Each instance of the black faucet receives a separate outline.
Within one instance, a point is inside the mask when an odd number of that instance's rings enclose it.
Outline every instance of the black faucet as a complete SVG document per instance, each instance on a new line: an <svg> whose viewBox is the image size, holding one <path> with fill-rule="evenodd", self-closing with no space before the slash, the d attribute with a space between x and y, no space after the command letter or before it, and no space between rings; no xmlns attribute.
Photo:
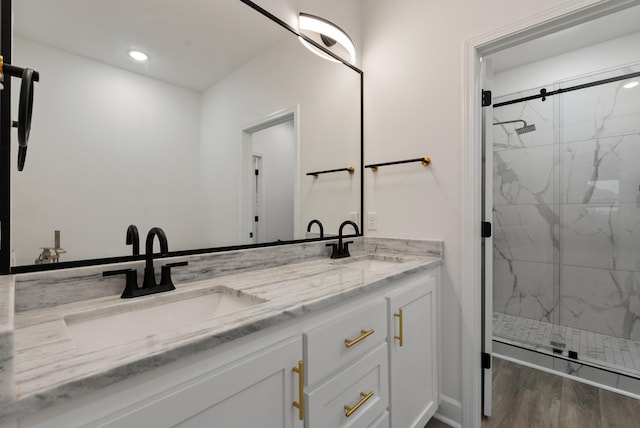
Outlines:
<svg viewBox="0 0 640 428"><path fill-rule="evenodd" d="M339 228L339 237L338 243L326 244L326 246L332 246L332 251L331 258L334 259L340 258L351 257L348 249L348 245L354 241L348 241L343 243L343 228L347 225L351 225L355 231L356 235L359 235L359 229L357 225L352 221L347 220L342 223Z"/></svg>
<svg viewBox="0 0 640 428"><path fill-rule="evenodd" d="M309 233L313 224L317 224L319 226L320 232L320 238L323 238L324 236L323 226L321 222L315 218L308 223L307 230Z"/></svg>
<svg viewBox="0 0 640 428"><path fill-rule="evenodd" d="M165 255L168 251L168 244L166 235L161 228L155 227L147 233L146 244L144 279L142 287L138 288L137 277L137 271L133 268L102 272L104 276L126 274L126 286L120 298L129 298L147 295L176 289L171 278L171 267L186 266L188 261L172 263L162 266L160 283L156 284L153 262L153 245L155 237L158 237L160 245L160 254ZM138 240L137 228L131 224L127 231L127 244L129 244L129 237L131 236L134 247L134 255L136 255L136 243Z"/></svg>
<svg viewBox="0 0 640 428"><path fill-rule="evenodd" d="M162 229L158 227L154 227L148 231L146 239L146 245L144 277L142 288L152 288L158 286L155 279L153 260L154 260L153 249L154 238L157 236L160 244L160 255L165 255L168 251L168 244L166 235Z"/></svg>
<svg viewBox="0 0 640 428"><path fill-rule="evenodd" d="M132 252L133 256L137 256L140 254L139 249L139 237L138 230L136 226L132 224L128 226L126 234L126 245L132 245Z"/></svg>

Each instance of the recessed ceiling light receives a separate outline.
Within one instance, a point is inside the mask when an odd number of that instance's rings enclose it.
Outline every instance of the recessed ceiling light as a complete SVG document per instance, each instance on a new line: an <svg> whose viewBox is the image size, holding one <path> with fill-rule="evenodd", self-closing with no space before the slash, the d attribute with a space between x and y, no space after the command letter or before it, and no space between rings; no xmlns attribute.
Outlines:
<svg viewBox="0 0 640 428"><path fill-rule="evenodd" d="M636 81L632 81L627 83L622 87L629 89L633 88L639 85L640 83L640 82Z"/></svg>
<svg viewBox="0 0 640 428"><path fill-rule="evenodd" d="M130 57L137 61L142 62L147 61L149 58L147 54L138 50L130 50L128 53Z"/></svg>

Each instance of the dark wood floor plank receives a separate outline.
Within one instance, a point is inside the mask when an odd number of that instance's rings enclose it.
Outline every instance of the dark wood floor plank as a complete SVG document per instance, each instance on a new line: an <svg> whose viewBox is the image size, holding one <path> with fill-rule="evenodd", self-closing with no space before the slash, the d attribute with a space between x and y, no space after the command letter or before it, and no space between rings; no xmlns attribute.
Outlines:
<svg viewBox="0 0 640 428"><path fill-rule="evenodd" d="M560 411L563 382L562 378L553 374L533 369L528 369L532 371L525 386L525 397L529 396L526 406L524 402L521 407L517 418L518 426L525 427L549 427L554 428L558 427L558 420Z"/></svg>
<svg viewBox="0 0 640 428"><path fill-rule="evenodd" d="M426 428L452 428L447 424L442 422L434 418L431 418L425 427Z"/></svg>
<svg viewBox="0 0 640 428"><path fill-rule="evenodd" d="M619 428L636 427L640 425L640 401L638 400L605 390L600 390L600 397L602 424L602 428Z"/></svg>
<svg viewBox="0 0 640 428"><path fill-rule="evenodd" d="M599 389L590 385L564 378L558 422L558 426L564 427L597 428L602 426L601 418Z"/></svg>
<svg viewBox="0 0 640 428"><path fill-rule="evenodd" d="M492 417L483 419L482 426L487 428L508 427L514 427L516 422L515 420L523 401L525 389L521 386L526 384L531 373L529 369L523 366L507 361L501 361L498 367L494 366L494 371L492 391Z"/></svg>
<svg viewBox="0 0 640 428"><path fill-rule="evenodd" d="M500 359L494 358L492 363L493 371L493 417L482 419L482 428L506 427L513 428L584 428L592 427L615 428L640 428L640 401L550 373L541 371ZM433 419L425 428L447 428L447 425Z"/></svg>

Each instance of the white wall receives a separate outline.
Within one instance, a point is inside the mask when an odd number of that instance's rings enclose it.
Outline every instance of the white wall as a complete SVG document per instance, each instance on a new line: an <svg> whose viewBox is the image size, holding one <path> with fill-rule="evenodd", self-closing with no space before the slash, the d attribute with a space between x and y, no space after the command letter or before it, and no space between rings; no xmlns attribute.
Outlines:
<svg viewBox="0 0 640 428"><path fill-rule="evenodd" d="M299 163L300 167L299 182L300 226L296 232L296 238L304 238L304 226L313 218L319 218L328 232L337 231L339 223L347 218L350 211L359 211L360 189L358 176L345 173L324 175L316 180L304 174L308 172L360 165L360 76L343 65L327 61L315 55L302 46L296 38L287 37L281 44L266 52L206 90L202 95L201 144L201 166L206 224L203 232L209 241L218 246L236 244L249 237L244 216L247 211L246 198L238 192L242 182L241 162L243 158L242 149L242 131L258 124L278 111L293 110L299 115L297 131L300 143ZM225 186L220 186L219 178L221 173L225 178Z"/></svg>
<svg viewBox="0 0 640 428"><path fill-rule="evenodd" d="M494 77L494 93L496 97L542 86L547 86L556 81L565 80L600 71L604 71L609 69L634 62L640 62L640 32L611 40L565 54L556 56L498 73Z"/></svg>
<svg viewBox="0 0 640 428"><path fill-rule="evenodd" d="M427 168L412 164L380 169L378 173L367 172L365 176L365 195L366 211L376 211L378 216L378 231L366 233L370 236L411 237L422 239L443 239L445 243L445 258L442 281L442 356L441 391L446 400L439 412L460 423L461 377L461 303L463 294L470 291L467 285L461 283L461 227L462 193L470 190L462 187L462 164L463 108L466 94L462 94L464 41L489 32L553 7L568 3L558 0L544 0L533 2L517 2L501 0L429 2L418 0L367 0L362 2L363 68L365 75L365 162L395 160L430 155L433 163Z"/></svg>
<svg viewBox="0 0 640 428"><path fill-rule="evenodd" d="M294 129L294 122L291 120L253 133L251 138L253 153L261 156L261 167L260 171L262 188L261 197L261 204L264 210L260 214L258 233L258 242L273 242L278 240L285 241L294 239L294 184L296 169L296 153Z"/></svg>
<svg viewBox="0 0 640 428"><path fill-rule="evenodd" d="M53 246L53 230L61 230L61 246L69 252L60 260L73 260L130 254L130 247L125 246L125 234L128 224L137 224L143 241L147 231L154 226L161 226L168 235L170 251L198 246L201 228L198 181L199 97L197 93L16 37L14 42L15 64L27 64L40 72L41 80L35 84L33 122L26 163L23 173L12 167L12 246L18 264L32 264L43 246ZM19 91L13 90L13 105L17 107ZM13 131L14 145L17 134Z"/></svg>

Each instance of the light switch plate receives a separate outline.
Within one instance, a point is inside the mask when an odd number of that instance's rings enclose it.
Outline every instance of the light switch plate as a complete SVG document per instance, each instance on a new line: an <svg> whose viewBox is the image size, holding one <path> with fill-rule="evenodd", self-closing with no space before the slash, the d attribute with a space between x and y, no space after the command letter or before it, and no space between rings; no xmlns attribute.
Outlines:
<svg viewBox="0 0 640 428"><path fill-rule="evenodd" d="M377 230L377 213L375 212L369 212L368 215L368 230L373 230L371 231Z"/></svg>
<svg viewBox="0 0 640 428"><path fill-rule="evenodd" d="M349 220L357 224L358 224L358 213L356 212L350 212L349 215Z"/></svg>

